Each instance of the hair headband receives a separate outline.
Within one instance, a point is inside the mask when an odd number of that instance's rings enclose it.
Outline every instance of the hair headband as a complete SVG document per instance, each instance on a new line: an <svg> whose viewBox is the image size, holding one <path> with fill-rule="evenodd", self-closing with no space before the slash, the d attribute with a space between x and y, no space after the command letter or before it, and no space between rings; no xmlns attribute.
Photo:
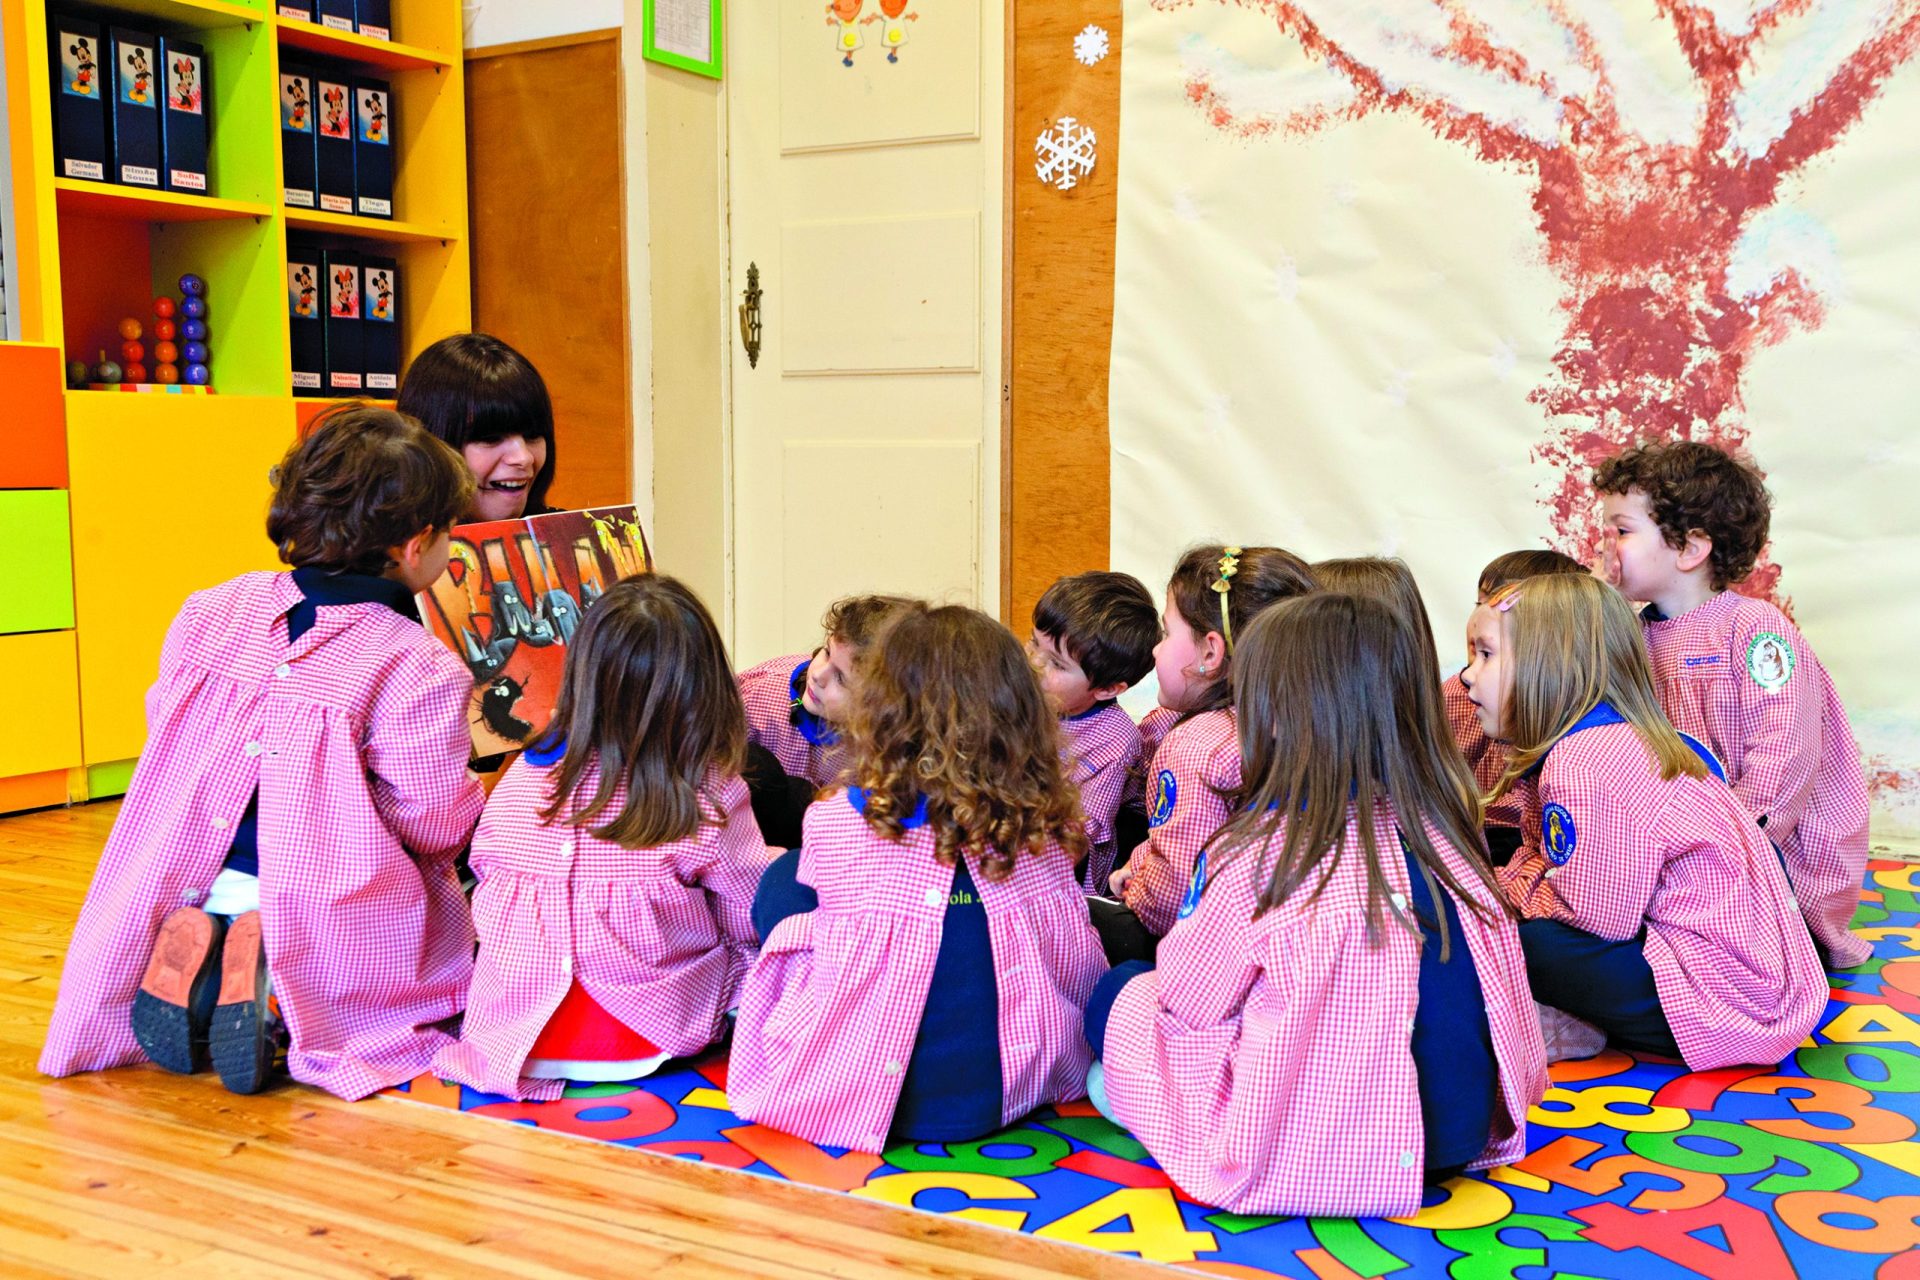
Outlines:
<svg viewBox="0 0 1920 1280"><path fill-rule="evenodd" d="M1242 548L1235 546L1224 547L1218 566L1218 578L1212 585L1212 590L1218 594L1222 624L1222 633L1228 655L1232 655L1233 647L1229 600L1232 578L1237 574L1238 558L1242 553Z"/></svg>

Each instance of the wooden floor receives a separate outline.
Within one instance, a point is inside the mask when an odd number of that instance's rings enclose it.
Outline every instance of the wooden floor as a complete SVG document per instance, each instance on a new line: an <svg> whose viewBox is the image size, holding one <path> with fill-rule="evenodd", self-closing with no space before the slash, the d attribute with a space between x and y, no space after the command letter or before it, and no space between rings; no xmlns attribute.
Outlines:
<svg viewBox="0 0 1920 1280"><path fill-rule="evenodd" d="M1116 1276L1166 1274L1161 1268L958 1221L387 1098L350 1104L292 1083L251 1099L228 1094L213 1076L179 1077L146 1066L53 1081L34 1070L71 926L118 805L107 803L0 819L0 1275L156 1276L191 1271L210 1276L566 1276Z"/></svg>

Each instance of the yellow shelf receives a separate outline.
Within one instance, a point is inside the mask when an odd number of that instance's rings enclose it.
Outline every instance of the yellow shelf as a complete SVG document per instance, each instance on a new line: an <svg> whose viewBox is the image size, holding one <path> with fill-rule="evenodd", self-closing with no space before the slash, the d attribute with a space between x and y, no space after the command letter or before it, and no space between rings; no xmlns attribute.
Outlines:
<svg viewBox="0 0 1920 1280"><path fill-rule="evenodd" d="M268 20L269 15L260 9L226 0L111 0L110 9L114 15L136 14L167 23L202 29L212 29L262 23Z"/></svg>
<svg viewBox="0 0 1920 1280"><path fill-rule="evenodd" d="M394 242L428 242L451 243L461 238L454 230L405 221L373 218L310 210L289 208L284 211L288 229L321 232L329 232Z"/></svg>
<svg viewBox="0 0 1920 1280"><path fill-rule="evenodd" d="M400 71L432 68L445 69L455 65L455 58L423 47L376 39L337 30L309 22L275 16L274 21L282 45L391 71Z"/></svg>
<svg viewBox="0 0 1920 1280"><path fill-rule="evenodd" d="M238 218L268 218L275 212L270 206L259 203L63 178L55 178L56 206L61 213L152 223L173 223Z"/></svg>

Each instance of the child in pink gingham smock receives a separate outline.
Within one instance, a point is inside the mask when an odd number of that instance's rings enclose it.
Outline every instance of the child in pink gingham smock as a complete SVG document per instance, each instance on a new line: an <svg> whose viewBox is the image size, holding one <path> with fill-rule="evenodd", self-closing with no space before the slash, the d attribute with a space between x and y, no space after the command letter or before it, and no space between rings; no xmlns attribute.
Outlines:
<svg viewBox="0 0 1920 1280"><path fill-rule="evenodd" d="M1663 708L1676 727L1706 743L1721 758L1735 793L1782 853L1796 898L1814 939L1834 966L1847 968L1867 960L1872 946L1848 930L1859 901L1869 849L1869 801L1863 760L1833 682L1795 624L1775 605L1728 590L1748 576L1767 542L1771 501L1755 468L1707 444L1679 442L1638 447L1607 461L1596 472L1618 584L1629 598L1649 602L1642 616L1653 674Z"/></svg>
<svg viewBox="0 0 1920 1280"><path fill-rule="evenodd" d="M891 1139L961 1141L986 1134L1043 1104L1083 1097L1088 1054L1078 1023L1087 994L1105 966L1073 868L1086 839L1060 758L1057 722L1019 645L1000 624L973 609L906 605L868 655L849 726L854 789L829 793L811 807L792 879L812 906L780 913L745 983L730 1058L728 1093L738 1115L825 1144L878 1153ZM898 1112L913 1098L949 1096L972 1116L972 1132L956 1132L936 1113L903 1126ZM983 912L964 956L949 948L968 910ZM990 776L976 766L981 758L1004 762ZM952 1080L953 1065L963 1061L973 1077ZM956 985L936 986L943 971Z"/></svg>
<svg viewBox="0 0 1920 1280"><path fill-rule="evenodd" d="M1489 794L1504 772L1508 758L1505 746L1488 737L1480 726L1478 714L1458 673L1443 681L1442 693L1448 726L1467 761L1482 796ZM1589 570L1571 557L1549 549L1528 549L1498 555L1483 568L1476 588L1476 607L1483 605L1491 595L1511 583L1528 577L1559 573L1585 573ZM1508 794L1485 808L1483 824L1495 865L1505 865L1519 845L1522 808L1518 796Z"/></svg>
<svg viewBox="0 0 1920 1280"><path fill-rule="evenodd" d="M483 792L467 772L469 674L403 610L447 565L448 531L470 497L472 480L459 455L398 414L358 407L325 418L282 462L267 529L295 573L250 573L191 597L168 632L147 706L149 738L76 925L40 1068L51 1076L121 1066L155 1056L176 1071L199 1069L211 1053L229 1087L249 1092L264 1085L273 1054L266 972L291 1042L287 1060L293 1078L353 1099L417 1076L449 1036L436 1025L463 1010L474 937L452 865L481 811ZM217 879L244 884L258 903L227 921L199 908ZM341 579L380 580L401 588L397 602L330 603ZM236 827L257 805L257 876L232 869ZM133 1025L137 996L157 1015L145 1048ZM210 1032L210 1016L234 1032L231 1047Z"/></svg>
<svg viewBox="0 0 1920 1280"><path fill-rule="evenodd" d="M1676 732L1659 711L1634 615L1616 590L1592 577L1532 578L1509 587L1475 615L1475 660L1465 675L1486 727L1511 742L1513 758L1500 790L1517 789L1525 809L1522 848L1499 874L1503 890L1528 921L1521 930L1536 1000L1596 1025L1624 1047L1680 1056L1691 1070L1780 1061L1807 1037L1828 1000L1827 982L1776 852L1727 786L1710 751ZM1578 670L1555 670L1527 658L1529 653L1590 655Z"/></svg>
<svg viewBox="0 0 1920 1280"><path fill-rule="evenodd" d="M768 842L787 849L798 845L800 819L818 789L838 782L845 762L839 727L858 676L857 662L887 618L907 598L885 594L844 597L830 606L823 620L823 644L811 654L779 656L739 672L736 681L745 709L749 743L745 773L753 798L753 807Z"/></svg>
<svg viewBox="0 0 1920 1280"><path fill-rule="evenodd" d="M1412 715L1439 729L1438 677L1408 627L1381 602L1328 592L1277 605L1247 627L1236 655L1236 706L1244 723L1250 803L1201 855L1155 969L1129 962L1100 983L1088 1009L1088 1035L1101 1059L1091 1083L1097 1105L1133 1132L1184 1193L1238 1213L1340 1215L1408 1214L1420 1204L1424 1184L1517 1158L1525 1151L1525 1116L1546 1088L1544 1055L1515 926L1478 851L1479 831L1463 765L1451 751L1416 754L1399 731ZM1301 660L1320 651L1355 655L1351 667ZM1373 762L1392 759L1395 795Z"/></svg>
<svg viewBox="0 0 1920 1280"><path fill-rule="evenodd" d="M474 913L480 947L460 1040L436 1056L435 1073L487 1092L543 1100L560 1096L566 1080L627 1080L650 1073L668 1058L696 1053L719 1040L755 947L750 907L769 858L737 772L745 744L745 722L720 636L705 608L684 585L667 576L643 575L618 582L595 604L569 650L548 737L521 755L493 792L473 841ZM608 778L609 760L619 764L621 776Z"/></svg>
<svg viewBox="0 0 1920 1280"><path fill-rule="evenodd" d="M1299 557L1278 548L1206 546L1188 551L1177 564L1168 586L1160 642L1153 651L1160 703L1181 717L1167 729L1145 772L1148 837L1110 881L1121 907L1095 900L1091 910L1110 960L1144 959L1172 925L1199 850L1228 819L1230 801L1240 785L1240 759L1232 708L1232 635L1270 605L1314 589L1310 569Z"/></svg>
<svg viewBox="0 0 1920 1280"><path fill-rule="evenodd" d="M1152 669L1160 622L1147 589L1129 574L1096 570L1055 581L1036 603L1027 648L1039 671L1043 689L1059 713L1073 782L1079 789L1090 849L1080 880L1089 893L1105 893L1116 855L1116 820L1128 782L1138 773L1142 744L1138 727L1115 700Z"/></svg>

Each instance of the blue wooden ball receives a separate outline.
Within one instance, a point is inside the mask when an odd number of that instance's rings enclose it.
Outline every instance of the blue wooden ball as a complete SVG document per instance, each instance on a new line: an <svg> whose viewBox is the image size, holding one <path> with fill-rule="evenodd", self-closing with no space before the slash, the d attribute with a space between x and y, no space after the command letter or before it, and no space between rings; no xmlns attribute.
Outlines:
<svg viewBox="0 0 1920 1280"><path fill-rule="evenodd" d="M206 285L204 279L196 274L188 273L179 278L178 284L181 294L190 297L200 297L206 294Z"/></svg>
<svg viewBox="0 0 1920 1280"><path fill-rule="evenodd" d="M188 296L183 299L179 307L179 313L184 317L191 319L204 319L207 313L207 305L203 297L195 296Z"/></svg>
<svg viewBox="0 0 1920 1280"><path fill-rule="evenodd" d="M203 365L208 359L208 348L203 342L189 341L181 346L181 359L191 365L199 364Z"/></svg>
<svg viewBox="0 0 1920 1280"><path fill-rule="evenodd" d="M179 335L184 341L205 342L208 336L208 328L204 320L198 319L189 319L182 322L179 326Z"/></svg>
<svg viewBox="0 0 1920 1280"><path fill-rule="evenodd" d="M187 384L196 385L207 385L210 379L210 374L207 365L203 363L190 363L185 367L183 379Z"/></svg>

